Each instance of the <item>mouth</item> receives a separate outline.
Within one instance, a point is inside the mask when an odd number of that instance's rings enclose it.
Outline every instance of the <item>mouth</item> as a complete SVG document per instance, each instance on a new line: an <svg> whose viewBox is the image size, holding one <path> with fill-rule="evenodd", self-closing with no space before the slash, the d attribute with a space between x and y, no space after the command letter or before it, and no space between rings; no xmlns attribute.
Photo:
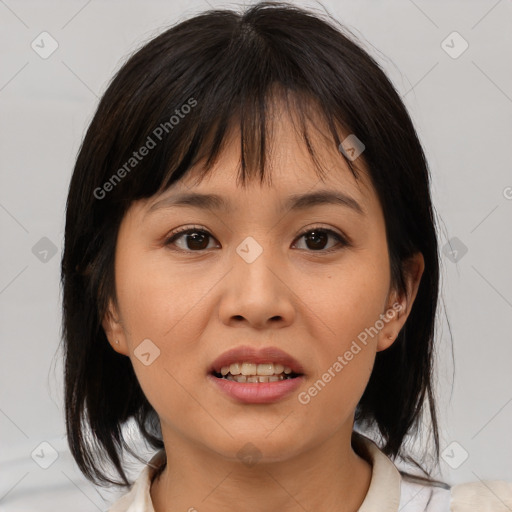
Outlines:
<svg viewBox="0 0 512 512"><path fill-rule="evenodd" d="M299 371L300 365L288 357L289 364L273 362L262 362L260 358L255 356L258 362L245 361L226 363L217 368L211 369L207 376L209 381L213 384L215 389L219 390L237 404L271 404L290 397L305 381L305 374ZM234 359L230 357L231 362ZM296 367L288 366L290 364Z"/></svg>

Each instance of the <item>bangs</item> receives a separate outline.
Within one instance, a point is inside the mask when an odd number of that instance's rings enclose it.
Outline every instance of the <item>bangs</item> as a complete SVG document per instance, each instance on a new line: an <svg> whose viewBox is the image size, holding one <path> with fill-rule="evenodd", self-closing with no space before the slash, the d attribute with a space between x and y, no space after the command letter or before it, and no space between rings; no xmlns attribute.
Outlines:
<svg viewBox="0 0 512 512"><path fill-rule="evenodd" d="M359 139L365 139L365 132L362 127L368 108L361 108L368 99L364 97L364 65L357 73L341 59L331 46L341 35L333 30L329 53L325 51L330 34L323 24L321 32L308 25L304 35L307 41L309 31L316 40L315 44L298 49L286 35L286 19L279 26L269 27L269 21L258 31L258 19L248 11L241 23L237 15L224 11L210 11L209 43L187 47L186 57L170 50L173 39L190 40L197 34L187 34L187 23L161 35L134 55L114 78L102 101L100 109L109 110L110 125L102 130L109 141L111 158L102 178L104 184L123 168L123 178L116 181L107 197L115 203L117 198L126 208L132 201L162 193L199 163L203 164L197 174L199 181L207 175L216 162L229 137L235 133L239 134L240 154L237 183L243 186L248 179L260 178L260 182L271 181L266 169L271 152L272 124L285 112L291 117L296 134L308 150L319 178L323 179L327 171L314 147L308 126L313 126L342 158L357 180L358 174L354 161L338 149L343 139L354 132ZM133 154L144 147L148 147L146 156L135 160ZM222 23L216 31L211 25L217 15ZM312 24L321 22L312 17ZM162 48L164 36L167 49ZM290 12L283 11L284 18ZM356 55L347 57L356 60Z"/></svg>
<svg viewBox="0 0 512 512"><path fill-rule="evenodd" d="M172 159L166 163L167 173L162 179L162 183L157 193L162 193L186 173L189 168L194 167L195 184L199 184L211 171L223 150L233 137L238 137L240 155L237 178L237 186L245 186L248 180L259 178L261 184L265 181L271 186L271 174L267 169L271 163L269 157L273 152L272 142L276 143L273 133L273 124L288 115L297 137L303 142L311 158L318 178L322 181L329 170L322 161L317 150L326 148L315 148L308 126L314 128L317 134L321 134L324 144L331 147L331 152L336 151L345 161L356 179L358 178L357 169L349 159L338 148L344 136L339 133L349 133L350 129L334 119L329 111L325 111L312 96L302 93L293 92L274 82L268 84L267 90L248 90L232 101L233 105L218 103L218 109L211 110L204 115L197 114L201 120L194 128L191 145L181 138L178 142L177 154L184 155L180 160ZM336 125L342 126L336 131Z"/></svg>

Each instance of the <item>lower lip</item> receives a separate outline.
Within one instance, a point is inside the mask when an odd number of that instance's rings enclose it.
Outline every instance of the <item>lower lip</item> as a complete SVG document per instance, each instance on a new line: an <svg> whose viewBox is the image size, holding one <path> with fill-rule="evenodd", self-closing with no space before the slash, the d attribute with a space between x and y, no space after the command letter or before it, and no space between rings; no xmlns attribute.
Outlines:
<svg viewBox="0 0 512 512"><path fill-rule="evenodd" d="M210 373L208 377L220 390L232 398L244 403L270 403L278 401L286 397L298 388L304 381L304 376L299 376L292 379L285 379L280 381L264 383L238 383L238 382L216 377Z"/></svg>

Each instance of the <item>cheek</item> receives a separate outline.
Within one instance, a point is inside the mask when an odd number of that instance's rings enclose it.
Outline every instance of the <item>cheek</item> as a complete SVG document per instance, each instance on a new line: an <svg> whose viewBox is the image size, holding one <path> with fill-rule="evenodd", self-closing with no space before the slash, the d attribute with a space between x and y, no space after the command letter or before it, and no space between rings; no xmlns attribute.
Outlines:
<svg viewBox="0 0 512 512"><path fill-rule="evenodd" d="M311 353L318 371L313 377L300 402L321 416L328 409L334 423L343 421L348 413L354 410L367 384L373 367L379 330L382 326L381 315L389 287L389 275L387 271L387 259L380 257L373 252L361 253L348 258L336 269L331 268L324 276L316 275L316 287L311 279L303 282L302 296L306 298L307 310L315 312L310 318L310 330L314 332L315 348Z"/></svg>
<svg viewBox="0 0 512 512"><path fill-rule="evenodd" d="M153 255L142 250L139 252L133 251L128 255L119 258L116 273L116 277L120 308L125 318L125 323L133 349L143 338L150 338L161 343L165 340L181 339L184 332L188 333L185 339L191 335L191 328L197 328L199 333L202 326L196 320L202 316L196 312L201 311L201 299L212 285L192 278L190 269L183 265L171 265L162 252ZM190 314L194 316L194 322L189 321ZM205 320L209 317L204 315Z"/></svg>
<svg viewBox="0 0 512 512"><path fill-rule="evenodd" d="M205 297L212 286L211 280L195 280L191 278L191 271L183 265L171 265L161 252L154 256L142 250L134 250L132 245L132 250L121 252L116 264L116 282L119 303L132 364L138 380L147 398L160 415L165 411L178 411L186 413L192 406L189 396L185 390L193 390L197 385L193 379L198 379L198 362L197 343L211 315L205 309L207 301Z"/></svg>
<svg viewBox="0 0 512 512"><path fill-rule="evenodd" d="M338 287L332 290L332 301L326 301L318 310L322 321L314 323L316 327L315 343L315 347L312 351L312 357L315 361L316 373L309 378L308 386L298 401L307 407L312 419L325 416L328 411L331 428L341 425L354 411L366 387L372 371L376 352L377 337L372 329L380 315L382 302L376 293L374 280L366 280L367 276L362 276L352 273L350 279L345 279Z"/></svg>
<svg viewBox="0 0 512 512"><path fill-rule="evenodd" d="M308 276L296 279L297 286L296 290L309 310L314 314L310 323L320 330L316 333L318 341L324 339L334 350L339 351L349 346L352 340L357 338L359 334L374 325L384 311L384 307L389 288L389 275L387 258L380 257L378 252L366 250L352 253L347 253L347 257L341 260L339 264Z"/></svg>

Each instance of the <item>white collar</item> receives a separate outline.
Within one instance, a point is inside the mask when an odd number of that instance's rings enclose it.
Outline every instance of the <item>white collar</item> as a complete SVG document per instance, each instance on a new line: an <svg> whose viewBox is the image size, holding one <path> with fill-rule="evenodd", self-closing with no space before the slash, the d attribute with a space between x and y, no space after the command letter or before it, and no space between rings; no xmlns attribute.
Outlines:
<svg viewBox="0 0 512 512"><path fill-rule="evenodd" d="M378 447L372 440L355 432L354 439L359 447L365 451L365 458L370 459L372 467L372 476L369 488L365 498L357 512L397 512L399 508L401 489L401 475L393 463ZM144 468L128 493L119 500L110 508L108 512L155 512L151 501L150 490L153 476L158 468L165 460L165 451L162 449L155 454Z"/></svg>

